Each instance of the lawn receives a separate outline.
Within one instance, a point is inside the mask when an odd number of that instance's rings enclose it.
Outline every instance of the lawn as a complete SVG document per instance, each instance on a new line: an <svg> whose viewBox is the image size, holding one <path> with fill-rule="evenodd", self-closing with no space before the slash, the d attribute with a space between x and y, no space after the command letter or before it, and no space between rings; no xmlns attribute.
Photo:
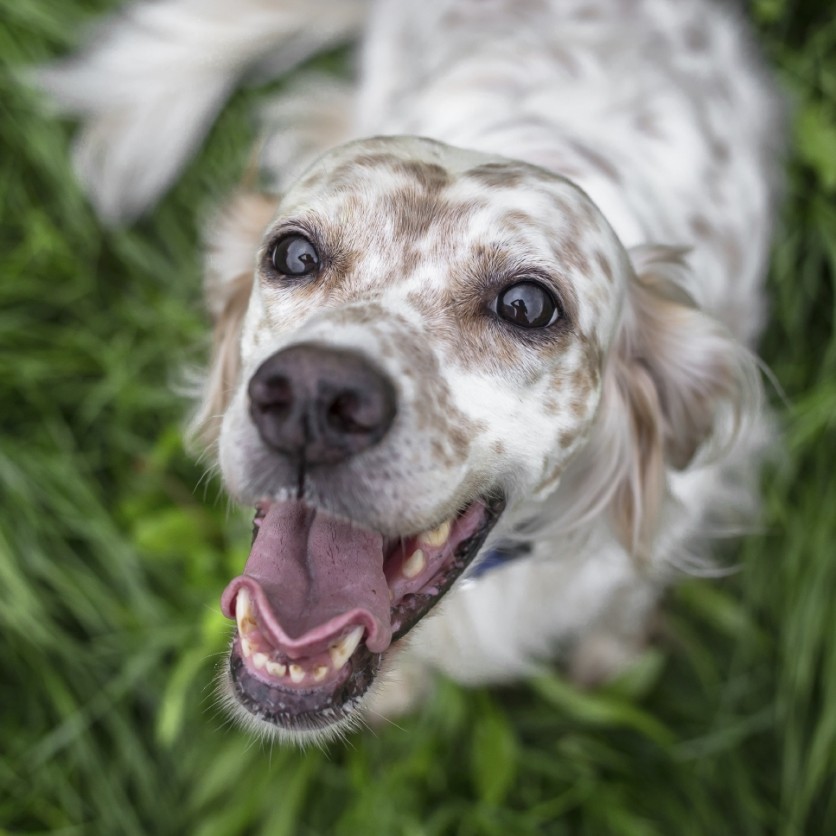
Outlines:
<svg viewBox="0 0 836 836"><path fill-rule="evenodd" d="M66 51L104 0L0 0L0 727L0 833L227 836L239 834L551 834L573 836L823 836L836 832L836 440L836 293L836 8L825 0L760 0L749 5L762 41L796 107L787 196L769 279L770 317L760 350L775 379L769 391L783 429L783 450L764 476L764 516L759 532L720 547L723 562L738 569L723 579L687 581L668 597L659 642L619 681L595 695L577 693L555 671L513 688L469 692L443 682L423 712L400 723L353 736L346 743L302 752L263 744L230 727L214 702L213 681L230 629L217 608L220 592L247 557L249 521L225 502L218 485L182 448L181 431L189 405L176 394L179 370L205 357L206 325L200 302L198 240L201 221L242 174L254 128L248 114L263 91L251 89L236 96L182 181L153 214L126 230L102 230L74 182L68 158L70 127L45 115L35 96L15 82L12 70Z"/></svg>

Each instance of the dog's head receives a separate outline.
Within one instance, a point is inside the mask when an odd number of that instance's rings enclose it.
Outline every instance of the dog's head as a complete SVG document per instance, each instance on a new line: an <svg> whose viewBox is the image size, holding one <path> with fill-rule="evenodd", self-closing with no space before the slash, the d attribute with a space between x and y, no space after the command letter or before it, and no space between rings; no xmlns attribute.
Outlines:
<svg viewBox="0 0 836 836"><path fill-rule="evenodd" d="M223 611L238 622L229 665L229 690L237 703L266 724L291 733L337 728L358 709L389 648L428 612L475 558L494 526L507 537L516 522L547 506L568 466L575 466L576 514L608 511L608 523L635 552L647 544L668 464L684 466L702 441L713 432L718 402L737 398L740 364L715 325L696 310L679 287L645 252L642 278L603 217L585 194L563 178L526 164L466 152L416 138L388 138L352 143L327 154L275 204L241 203L222 226L210 272L209 298L218 322L215 360L198 424L217 448L224 483L234 500L256 508L254 544L243 573L223 592ZM253 273L234 258L247 245L246 228L266 226Z"/></svg>

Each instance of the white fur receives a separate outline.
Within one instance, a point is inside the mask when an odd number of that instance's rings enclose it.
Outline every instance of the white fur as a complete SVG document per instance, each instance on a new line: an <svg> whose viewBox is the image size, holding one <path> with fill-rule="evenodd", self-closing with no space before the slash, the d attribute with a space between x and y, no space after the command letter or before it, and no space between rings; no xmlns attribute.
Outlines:
<svg viewBox="0 0 836 836"><path fill-rule="evenodd" d="M492 540L523 539L533 544L533 555L458 586L410 635L371 705L373 712L401 709L425 665L468 683L502 680L530 672L539 660L564 652L579 680L599 680L619 670L644 640L660 593L682 567L704 565L709 537L742 520L756 504L753 474L768 437L750 348L763 319L762 287L779 171L781 105L734 14L710 0L378 0L368 18L356 88L323 79L300 82L264 115L268 134L260 162L282 202L271 231L295 213L312 212L322 225L362 243L355 301L321 295L315 312L257 277L248 303L252 257L273 205L268 203L251 242L231 218L213 229L210 291L213 311L227 330L204 412L204 425L218 408L226 410L219 447L221 469L232 496L245 502L277 490L246 409L246 380L264 358L295 341L317 339L371 353L397 379L414 360L398 329L415 336L440 368L459 414L484 426L466 458L445 466L434 459L416 416L426 381L403 383L402 424L365 463L349 513L385 531L412 533L448 514L480 485L498 481L509 496L509 508ZM243 72L269 54L278 70L358 29L363 4L336 0L295 2L167 0L134 6L79 58L42 76L64 107L85 119L76 153L81 177L106 221L130 217L148 206L168 185ZM579 416L545 408L550 384L534 351L513 378L488 349L478 369L451 362L438 323L408 300L415 291L440 293L467 246L505 240L503 214L515 207L531 219L506 246L523 258L558 267L577 295L577 324L607 361ZM446 167L456 199L485 199L466 226L435 231L416 265L388 238L384 196L401 181L384 166L345 187L366 207L361 218L341 215L332 196L294 182L328 147L370 134L430 137L468 151L438 150L409 138L338 149L313 166L328 173L367 150ZM562 175L576 186L548 181L496 191L467 181L468 168L508 156ZM572 239L587 263L598 251L616 275L611 289L600 272L585 274L548 248L575 223L583 230ZM346 323L342 313L374 303L388 315L373 326ZM548 375L588 368L577 344L572 343ZM452 430L439 418L436 436L446 440ZM370 476L372 462L395 477ZM229 354L241 331L241 354ZM575 433L571 449L557 439Z"/></svg>
<svg viewBox="0 0 836 836"><path fill-rule="evenodd" d="M265 0L163 0L130 5L122 15L93 32L83 56L39 71L37 79L65 111L85 117L75 148L75 165L101 217L111 223L133 218L156 200L170 185L242 76L259 63L272 73L282 73L318 51L351 35L359 27L366 3L361 0L298 0L278 3ZM318 18L317 27L308 26L311 16Z"/></svg>

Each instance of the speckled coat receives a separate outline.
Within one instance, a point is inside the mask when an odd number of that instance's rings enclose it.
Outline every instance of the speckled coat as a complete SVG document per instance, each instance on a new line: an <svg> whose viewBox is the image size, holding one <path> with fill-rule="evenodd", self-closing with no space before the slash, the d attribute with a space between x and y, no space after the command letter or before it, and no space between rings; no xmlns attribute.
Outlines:
<svg viewBox="0 0 836 836"><path fill-rule="evenodd" d="M227 489L243 505L290 492L295 476L266 450L249 418L246 383L264 360L287 346L312 341L366 354L398 383L398 419L384 441L349 464L307 483L305 500L396 539L432 527L486 493L499 492L507 506L482 552L498 548L526 557L459 579L440 605L384 657L378 683L350 709L395 714L426 692L431 668L468 683L503 680L531 672L540 661L560 656L580 681L597 682L621 670L645 640L661 592L682 570L707 568L711 538L738 529L757 504L753 477L769 437L752 346L764 319L763 281L780 178L781 103L735 11L709 0L381 0L374 3L165 0L112 25L75 63L43 72L41 81L65 106L86 118L76 151L80 173L104 219L118 222L143 210L170 183L231 87L254 67L272 74L331 44L353 36L362 42L355 81L305 74L263 109L259 162L265 192L234 196L207 232L207 301L217 321L215 354L195 422L196 432L216 450ZM537 334L515 330L495 317L497 293L522 277L536 276L560 301L560 323ZM272 241L300 229L328 255L320 281L304 286L275 283L268 264Z"/></svg>

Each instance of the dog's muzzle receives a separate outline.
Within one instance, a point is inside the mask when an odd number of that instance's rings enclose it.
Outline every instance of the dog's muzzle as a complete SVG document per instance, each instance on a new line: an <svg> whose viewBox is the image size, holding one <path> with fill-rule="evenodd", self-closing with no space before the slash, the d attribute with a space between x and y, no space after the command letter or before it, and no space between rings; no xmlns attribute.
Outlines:
<svg viewBox="0 0 836 836"><path fill-rule="evenodd" d="M351 716L381 667L382 655L429 611L471 563L503 508L503 498L492 493L472 497L426 531L405 530L402 535L389 536L327 509L304 492L306 475L315 472L323 480L383 440L391 430L397 410L395 385L367 358L354 352L306 342L278 351L263 362L249 381L250 415L259 435L281 470L289 462L300 474L295 496L266 496L257 503L253 543L242 574L232 580L222 595L222 611L237 624L229 661L230 691L243 708L270 724L288 731L322 730Z"/></svg>

